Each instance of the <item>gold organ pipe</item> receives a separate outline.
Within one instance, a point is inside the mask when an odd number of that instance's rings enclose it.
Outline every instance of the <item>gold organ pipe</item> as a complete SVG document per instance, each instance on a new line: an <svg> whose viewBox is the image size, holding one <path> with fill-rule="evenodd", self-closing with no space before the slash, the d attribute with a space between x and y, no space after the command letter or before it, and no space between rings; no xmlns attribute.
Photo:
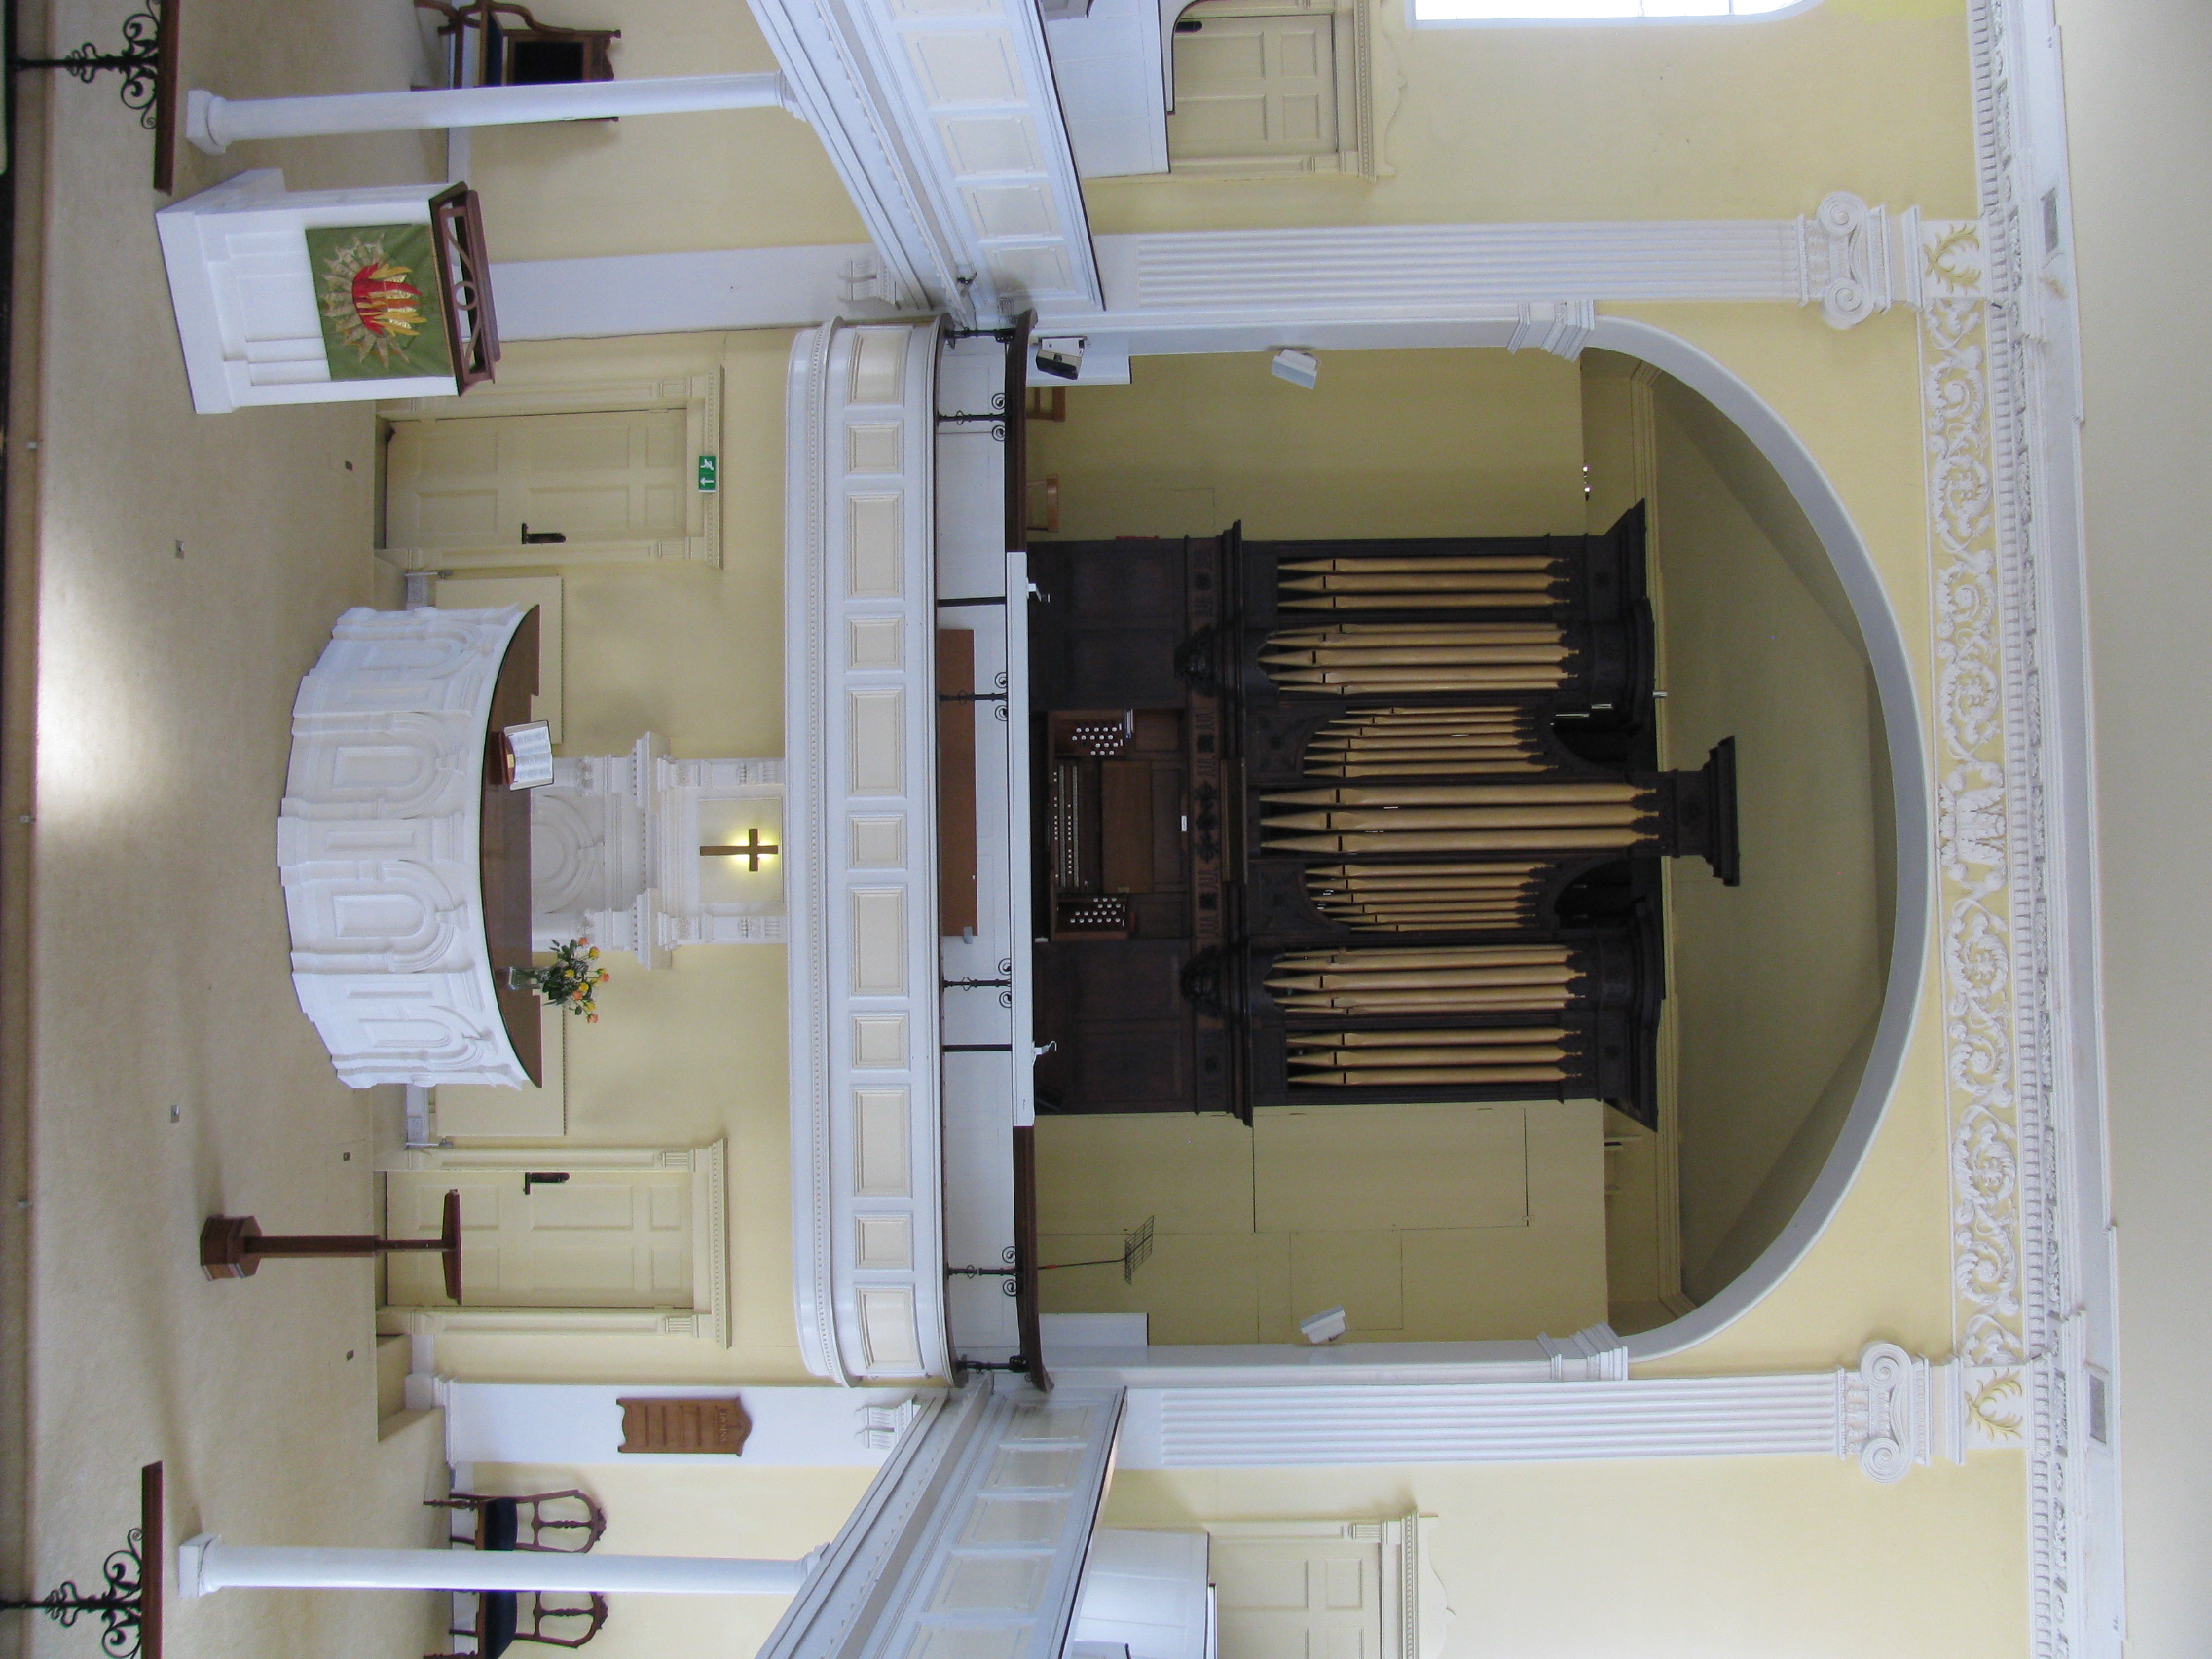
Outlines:
<svg viewBox="0 0 2212 1659"><path fill-rule="evenodd" d="M1548 555L1520 555L1443 554L1431 555L1353 557L1347 556L1319 556L1280 560L1277 570L1305 573L1323 573L1353 571L1526 571L1554 570L1561 561Z"/></svg>
<svg viewBox="0 0 2212 1659"><path fill-rule="evenodd" d="M1318 1073L1292 1079L1300 1087L1391 1088L1400 1087L1485 1086L1564 1082L1568 1074L1562 1067L1525 1067L1472 1068L1442 1067L1373 1070L1364 1068Z"/></svg>
<svg viewBox="0 0 2212 1659"><path fill-rule="evenodd" d="M1272 835L1265 842L1269 850L1331 855L1367 854L1383 850L1410 853L1524 852L1539 850L1599 851L1634 848L1651 843L1653 835L1638 829L1593 826L1570 829L1470 830L1415 831L1385 836L1379 831Z"/></svg>
<svg viewBox="0 0 2212 1659"><path fill-rule="evenodd" d="M1634 783L1603 781L1524 785L1467 785L1438 784L1373 788L1332 787L1267 793L1263 798L1269 804L1383 807L1415 805L1500 803L1505 804L1551 802L1578 804L1634 802L1646 792Z"/></svg>

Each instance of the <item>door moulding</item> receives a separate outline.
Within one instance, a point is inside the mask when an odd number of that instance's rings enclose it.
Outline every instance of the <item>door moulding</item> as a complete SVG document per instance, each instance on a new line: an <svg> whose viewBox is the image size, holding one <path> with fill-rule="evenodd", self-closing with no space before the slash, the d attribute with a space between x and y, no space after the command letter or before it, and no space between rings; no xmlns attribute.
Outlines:
<svg viewBox="0 0 2212 1659"><path fill-rule="evenodd" d="M704 1338L725 1348L730 1343L729 1241L725 1140L695 1149L410 1148L381 1162L383 1172L525 1171L554 1162L564 1169L664 1171L688 1170L692 1177L693 1272L692 1308L518 1307L475 1306L454 1309L386 1306L379 1310L379 1331L418 1335L491 1331L538 1334L615 1333L677 1335Z"/></svg>
<svg viewBox="0 0 2212 1659"><path fill-rule="evenodd" d="M681 410L685 414L685 456L720 458L722 376L719 357L700 352L690 373L657 375L611 363L603 374L575 368L544 382L481 387L466 400L421 397L381 401L376 407L382 424L552 415ZM692 489L687 501L687 533L684 538L543 547L519 545L452 549L383 548L379 550L405 570L432 570L682 561L719 567L721 560L719 493Z"/></svg>

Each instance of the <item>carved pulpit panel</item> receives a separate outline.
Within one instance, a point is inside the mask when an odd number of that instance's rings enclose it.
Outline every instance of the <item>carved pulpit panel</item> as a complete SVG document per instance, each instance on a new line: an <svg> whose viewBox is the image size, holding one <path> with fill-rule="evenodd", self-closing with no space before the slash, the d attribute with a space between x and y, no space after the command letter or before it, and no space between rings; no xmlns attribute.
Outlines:
<svg viewBox="0 0 2212 1659"><path fill-rule="evenodd" d="M645 967L667 966L671 950L686 944L781 941L785 934L782 850L783 762L775 759L671 759L660 737L647 733L627 756L558 758L553 784L533 793L534 935L538 949L577 936L633 955Z"/></svg>

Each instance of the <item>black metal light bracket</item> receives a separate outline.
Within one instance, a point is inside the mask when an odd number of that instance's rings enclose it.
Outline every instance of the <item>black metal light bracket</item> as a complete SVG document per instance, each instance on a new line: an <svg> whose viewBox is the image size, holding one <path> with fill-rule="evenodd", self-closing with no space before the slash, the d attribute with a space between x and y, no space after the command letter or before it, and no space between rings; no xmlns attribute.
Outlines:
<svg viewBox="0 0 2212 1659"><path fill-rule="evenodd" d="M0 1599L0 1609L40 1612L61 1627L73 1627L82 1616L92 1615L100 1621L99 1648L108 1659L162 1659L163 1465L156 1463L141 1470L141 1526L129 1529L124 1546L107 1554L101 1569L101 1587L95 1594L81 1590L74 1580L65 1579L36 1600Z"/></svg>
<svg viewBox="0 0 2212 1659"><path fill-rule="evenodd" d="M141 126L150 130L157 125L157 101L162 75L161 19L152 9L131 15L123 24L124 45L120 51L100 52L91 41L80 45L63 56L53 58L11 57L10 68L61 70L90 86L101 72L116 71L123 77L118 92L124 105L139 114Z"/></svg>
<svg viewBox="0 0 2212 1659"><path fill-rule="evenodd" d="M128 17L122 26L123 45L116 51L102 51L90 41L57 57L9 56L10 70L59 70L90 86L100 74L111 71L120 74L119 96L125 107L137 113L142 127L155 134L154 189L167 195L173 186L178 40L178 0L151 0L146 9Z"/></svg>

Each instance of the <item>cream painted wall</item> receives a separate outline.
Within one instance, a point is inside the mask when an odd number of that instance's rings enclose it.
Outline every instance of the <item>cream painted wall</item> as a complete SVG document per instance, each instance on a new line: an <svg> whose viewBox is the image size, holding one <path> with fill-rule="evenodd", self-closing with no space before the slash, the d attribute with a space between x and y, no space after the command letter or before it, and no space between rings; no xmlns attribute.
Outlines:
<svg viewBox="0 0 2212 1659"><path fill-rule="evenodd" d="M1431 1552L1453 1614L1443 1659L1859 1659L1869 1651L1977 1659L2012 1659L2027 1648L2024 1459L2014 1453L1980 1453L1966 1465L1917 1468L1899 1486L1877 1487L1851 1463L1820 1458L1657 1459L1607 1463L1119 1472L1103 1511L1107 1526L1191 1529L1208 1521L1309 1518L1386 1519L1417 1511L1440 1517Z"/></svg>
<svg viewBox="0 0 2212 1659"><path fill-rule="evenodd" d="M1308 391L1271 375L1267 353L1140 358L1129 385L1069 387L1066 423L1030 423L1029 477L1059 477L1062 539L1102 539L1120 535L1212 535L1240 517L1253 537L1578 534L1582 519L1579 385L1573 366L1534 350L1335 351L1325 358L1318 389Z"/></svg>
<svg viewBox="0 0 2212 1659"><path fill-rule="evenodd" d="M482 196L487 239L497 260L511 261L765 246L865 242L868 238L820 142L806 124L779 110L745 110L484 129L472 133L468 176ZM774 70L774 55L742 0L571 0L543 17L569 26L620 28L611 60L621 79Z"/></svg>
<svg viewBox="0 0 2212 1659"><path fill-rule="evenodd" d="M1396 173L1374 182L1330 175L1223 180L1178 177L1090 180L1084 189L1098 233L1326 224L1795 217L1839 187L1899 209L1916 203L1935 216L1969 216L1975 210L1964 7L1953 0L1829 0L1798 16L1751 24L1711 26L1410 28L1404 0L1371 0L1381 155Z"/></svg>
<svg viewBox="0 0 2212 1659"><path fill-rule="evenodd" d="M1685 860L1669 865L1683 1290L1702 1302L1733 1280L1790 1217L1835 1134L1856 1088L1884 985L1876 844L1874 768L1887 765L1859 633L1809 526L1751 443L1697 394L1664 377L1651 390L1654 426L1653 564L1666 641L1667 764L1696 767L1720 738L1737 739L1743 882L1730 890ZM1793 1160L1783 1157L1808 1124L1807 1144Z"/></svg>
<svg viewBox="0 0 2212 1659"><path fill-rule="evenodd" d="M731 1245L732 1348L685 1338L451 1333L440 1338L439 1364L452 1376L580 1380L801 1382L808 1377L798 1358L791 1281L785 954L779 945L682 949L670 968L645 973L629 956L609 953L613 977L599 994L600 1024L571 1021L566 1036L570 1146L698 1146L726 1138ZM719 354L723 392L719 503L724 556L719 570L683 562L541 567L564 580L566 756L624 753L645 729L666 736L677 757L768 757L782 755L783 380L792 335L762 332L510 345L498 383L509 391L612 366L634 372L709 351Z"/></svg>
<svg viewBox="0 0 2212 1659"><path fill-rule="evenodd" d="M591 1493L608 1514L609 1525L598 1548L608 1553L795 1559L833 1538L865 1492L874 1470L864 1468L759 1468L734 1460L726 1467L672 1466L644 1457L630 1463L583 1468L478 1463L472 1477L478 1492L508 1494L577 1488ZM634 1595L611 1598L609 1620L588 1648L594 1659L745 1659L757 1651L790 1603L775 1596Z"/></svg>
<svg viewBox="0 0 2212 1659"><path fill-rule="evenodd" d="M1042 1115L1037 1123L1040 1249L1049 1264L1118 1258L1127 1231L1154 1217L1156 1250L1128 1283L1115 1266L1075 1268L1043 1275L1043 1306L1048 1312L1148 1312L1152 1343L1296 1342L1298 1319L1344 1305L1353 1341L1508 1339L1579 1330L1606 1316L1605 1226L1601 1106L1589 1101L1491 1106L1343 1106L1261 1109L1251 1129L1223 1114Z"/></svg>
<svg viewBox="0 0 2212 1659"><path fill-rule="evenodd" d="M1952 1349L1946 1104L1938 1006L1932 975L1894 1092L1857 1178L1820 1237L1778 1287L1723 1332L1642 1371L1691 1374L1853 1362L1864 1342L1878 1336L1935 1357ZM1805 443L1841 499L1868 549L1924 690L1931 654L1928 544L1920 429L1916 323L1910 313L1893 311L1845 334L1825 327L1815 314L1776 307L1655 306L1610 309L1677 334L1719 360L1762 397ZM1933 947L1933 917L1901 918L1899 928Z"/></svg>
<svg viewBox="0 0 2212 1659"><path fill-rule="evenodd" d="M1964 11L1955 0L1830 0L1802 15L1753 25L1629 28L1410 28L1403 0L1372 0L1381 153L1392 173L1375 182L1325 175L1266 179L1148 178L1090 180L1084 188L1095 233L1309 224L1795 216L1834 189L1945 217L1973 211ZM777 111L748 111L494 129L474 135L470 179L484 195L488 238L500 260L866 240L820 144L802 124ZM622 77L774 68L772 53L744 6L670 0L579 0L563 21L624 29L614 61Z"/></svg>

